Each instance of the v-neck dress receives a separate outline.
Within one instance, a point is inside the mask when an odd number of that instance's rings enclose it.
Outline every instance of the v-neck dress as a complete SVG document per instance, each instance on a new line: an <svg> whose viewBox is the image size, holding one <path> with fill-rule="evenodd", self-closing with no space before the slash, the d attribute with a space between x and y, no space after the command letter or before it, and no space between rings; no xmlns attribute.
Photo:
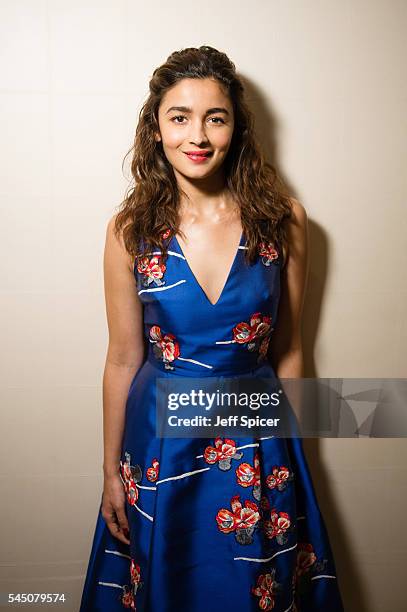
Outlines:
<svg viewBox="0 0 407 612"><path fill-rule="evenodd" d="M245 262L245 239L243 233L220 298L214 303L209 300L192 271L175 236L168 234L168 260L163 264L160 251L152 251L134 263L134 276L138 294L143 304L144 333L147 348L145 361L134 376L128 393L119 471L125 493L130 545L126 545L110 534L99 508L81 604L80 612L118 612L127 608L143 612L206 612L210 610L297 612L344 612L339 583L326 527L319 506L300 437L255 437L173 438L156 436L156 415L157 381L159 377L232 377L277 379L267 354L277 324L282 256L272 243L260 245L255 263Z"/></svg>

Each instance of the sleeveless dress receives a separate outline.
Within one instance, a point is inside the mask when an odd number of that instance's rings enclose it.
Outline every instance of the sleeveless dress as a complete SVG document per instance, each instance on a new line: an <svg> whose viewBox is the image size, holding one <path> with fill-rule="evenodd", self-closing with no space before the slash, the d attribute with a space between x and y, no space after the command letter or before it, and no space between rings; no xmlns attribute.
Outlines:
<svg viewBox="0 0 407 612"><path fill-rule="evenodd" d="M255 263L247 264L244 258L246 246L243 233L221 295L215 305L210 301L192 271L176 237L168 231L163 235L168 241L168 260L163 264L160 251L151 251L133 265L138 294L143 304L145 341L149 348L144 362L135 375L129 388L119 471L125 489L130 545L126 545L111 535L99 510L79 612L118 612L127 608L143 612L206 612L211 609L245 612L262 610L280 612L344 612L333 556L300 438L265 436L257 438L174 438L156 437L156 377L277 377L266 356L276 323L280 292L281 255L272 243L261 243Z"/></svg>

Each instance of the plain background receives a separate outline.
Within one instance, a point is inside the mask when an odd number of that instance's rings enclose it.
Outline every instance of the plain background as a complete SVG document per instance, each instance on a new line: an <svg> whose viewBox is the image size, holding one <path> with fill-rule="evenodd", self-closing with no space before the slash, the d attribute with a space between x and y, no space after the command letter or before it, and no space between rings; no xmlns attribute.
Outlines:
<svg viewBox="0 0 407 612"><path fill-rule="evenodd" d="M0 113L2 143L0 156L2 304L1 423L1 592L65 592L70 601L63 609L77 611L102 489L102 422L101 383L107 344L102 262L106 223L124 196L127 181L121 170L122 159L132 144L139 111L153 70L174 50L207 43L229 54L245 81L258 132L267 153L309 214L311 246L311 268L304 322L306 377L405 377L407 360L405 203L406 195L406 81L403 77L407 4L404 0L352 0L230 1L197 3L139 2L128 0L1 0L0 29L1 50ZM405 608L407 447L404 439L305 440L305 445L322 511L328 528L348 612L402 612Z"/></svg>

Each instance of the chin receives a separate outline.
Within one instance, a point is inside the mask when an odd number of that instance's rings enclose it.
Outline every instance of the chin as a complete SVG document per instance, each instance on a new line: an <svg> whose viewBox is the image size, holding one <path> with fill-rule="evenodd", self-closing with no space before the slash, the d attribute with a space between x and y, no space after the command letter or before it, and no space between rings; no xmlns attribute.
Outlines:
<svg viewBox="0 0 407 612"><path fill-rule="evenodd" d="M199 167L191 169L190 167L186 168L178 168L174 167L180 174L182 174L187 177L192 178L203 178L208 176L212 173L214 169L212 168L201 168Z"/></svg>

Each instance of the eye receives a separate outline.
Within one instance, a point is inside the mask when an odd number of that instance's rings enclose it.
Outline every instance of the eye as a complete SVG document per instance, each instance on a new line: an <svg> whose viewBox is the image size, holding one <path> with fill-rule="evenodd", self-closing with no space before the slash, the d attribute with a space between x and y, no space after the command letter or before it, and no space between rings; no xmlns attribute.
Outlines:
<svg viewBox="0 0 407 612"><path fill-rule="evenodd" d="M176 123L181 124L183 123L183 121L179 121L177 120L187 119L187 117L183 115L179 115L171 118L171 122L172 121ZM215 123L216 124L223 124L225 123L223 119L220 117L210 117L209 119Z"/></svg>

